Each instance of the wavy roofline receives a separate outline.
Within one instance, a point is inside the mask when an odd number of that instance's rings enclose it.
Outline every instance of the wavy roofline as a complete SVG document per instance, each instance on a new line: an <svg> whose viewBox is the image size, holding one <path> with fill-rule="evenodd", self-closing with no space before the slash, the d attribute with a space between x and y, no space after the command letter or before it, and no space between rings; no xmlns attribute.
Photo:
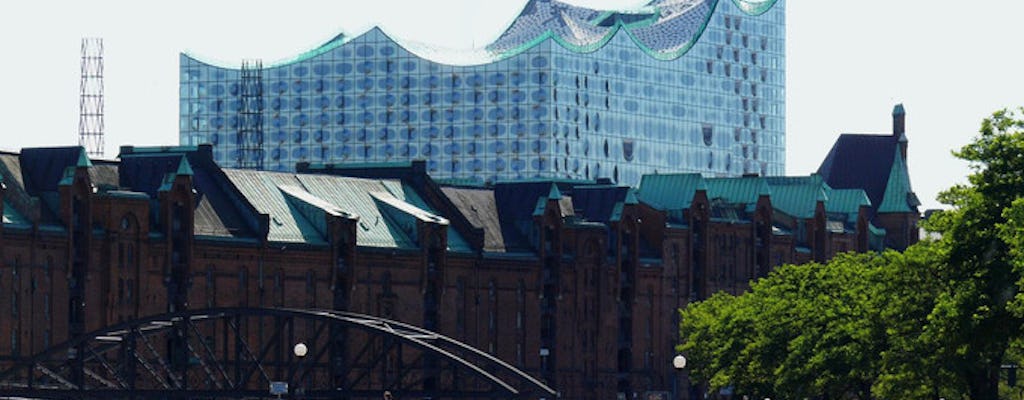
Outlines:
<svg viewBox="0 0 1024 400"><path fill-rule="evenodd" d="M525 9L536 0L529 0L523 3L523 7L506 24L504 29L480 48L466 49L447 48L403 38L390 34L382 25L376 24L370 25L360 30L358 34L349 35L342 29L330 39L320 45L291 57L283 58L268 64L263 68L273 68L284 67L314 58L346 44L373 31L377 30L396 45L416 56L439 64L451 66L472 66L483 65L507 59L527 51L549 39L567 50L581 54L591 53L603 47L623 30L635 45L647 55L657 60L666 61L674 60L686 54L703 34L709 23L720 0L709 0L711 10L693 37L684 45L678 49L667 52L655 51L638 40L629 28L639 22L628 23L618 20L601 39L592 44L580 46L569 42L549 29L513 49L500 52L491 51L486 48L503 35L522 14ZM751 16L759 16L769 11L779 0L730 0L738 9ZM231 63L200 56L195 53L185 50L181 54L193 60L215 67L238 70L241 66L241 62ZM601 10L604 17L612 13L637 13L650 11L650 3L637 7L619 10ZM450 55L448 59L439 54ZM551 1L564 3L558 0Z"/></svg>

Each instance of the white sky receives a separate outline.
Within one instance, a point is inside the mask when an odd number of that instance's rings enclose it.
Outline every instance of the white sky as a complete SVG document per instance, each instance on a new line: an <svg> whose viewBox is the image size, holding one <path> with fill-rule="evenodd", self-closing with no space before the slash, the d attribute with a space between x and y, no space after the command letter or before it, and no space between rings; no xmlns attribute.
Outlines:
<svg viewBox="0 0 1024 400"><path fill-rule="evenodd" d="M266 62L288 58L316 46L342 31L355 34L376 23L395 36L452 48L465 48L484 44L500 33L526 0L443 0L227 1L20 1L7 3L0 12L0 120L5 128L0 135L0 148L15 150L25 147L77 144L81 37L104 37L106 154L111 159L121 144L166 145L178 142L178 55L187 50L205 59L236 63L245 58L261 58ZM926 209L937 207L936 192L964 180L969 168L949 153L974 138L981 119L999 108L1024 106L1024 56L1020 50L1019 17L1024 14L1024 0L961 2L925 0L787 0L787 174L794 175L814 172L840 132L890 133L892 105L901 101L906 106L911 180ZM573 3L608 9L627 8L643 4L644 0L569 0Z"/></svg>

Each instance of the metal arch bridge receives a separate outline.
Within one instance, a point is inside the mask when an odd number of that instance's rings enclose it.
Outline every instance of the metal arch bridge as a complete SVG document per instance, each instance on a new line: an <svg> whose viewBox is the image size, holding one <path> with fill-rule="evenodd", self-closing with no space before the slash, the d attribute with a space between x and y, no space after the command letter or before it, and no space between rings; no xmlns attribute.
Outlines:
<svg viewBox="0 0 1024 400"><path fill-rule="evenodd" d="M273 308L217 308L164 314L121 323L77 337L30 357L10 362L0 361L0 392L7 396L47 399L182 398L272 398L271 385L279 392L286 383L291 395L302 398L379 399L386 389L397 398L487 398L520 399L556 398L558 393L536 379L490 355L448 337L415 326L382 318L341 311ZM306 343L308 355L300 357L292 353L292 345Z"/></svg>

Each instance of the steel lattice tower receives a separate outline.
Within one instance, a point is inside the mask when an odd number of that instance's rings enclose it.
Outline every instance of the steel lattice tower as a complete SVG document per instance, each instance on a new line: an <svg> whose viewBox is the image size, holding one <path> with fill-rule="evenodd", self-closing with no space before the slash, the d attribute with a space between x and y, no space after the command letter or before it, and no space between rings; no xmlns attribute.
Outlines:
<svg viewBox="0 0 1024 400"><path fill-rule="evenodd" d="M103 76L104 63L103 56L103 38L83 38L81 42L81 73L80 98L79 145L85 148L90 157L102 157L104 153L104 99Z"/></svg>
<svg viewBox="0 0 1024 400"><path fill-rule="evenodd" d="M263 120L262 116L263 108L262 60L246 60L242 62L241 75L241 80L238 91L241 106L237 129L236 141L238 145L237 168L243 168L263 170Z"/></svg>

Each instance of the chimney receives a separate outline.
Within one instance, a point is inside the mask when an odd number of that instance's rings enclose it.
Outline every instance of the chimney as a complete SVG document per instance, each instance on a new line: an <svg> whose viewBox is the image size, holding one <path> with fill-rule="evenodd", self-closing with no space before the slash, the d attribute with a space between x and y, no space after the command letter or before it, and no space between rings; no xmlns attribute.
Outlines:
<svg viewBox="0 0 1024 400"><path fill-rule="evenodd" d="M892 136L898 141L902 157L905 161L907 157L907 148L908 140L905 133L905 110L902 103L899 103L894 106L892 114L893 122L893 129Z"/></svg>

